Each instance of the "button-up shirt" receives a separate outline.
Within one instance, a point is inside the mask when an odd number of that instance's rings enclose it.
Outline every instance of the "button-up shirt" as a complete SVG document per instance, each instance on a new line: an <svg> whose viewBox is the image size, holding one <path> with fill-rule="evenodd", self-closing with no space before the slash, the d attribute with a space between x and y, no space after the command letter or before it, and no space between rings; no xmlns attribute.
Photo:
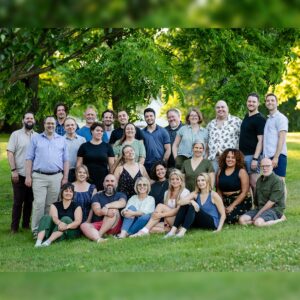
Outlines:
<svg viewBox="0 0 300 300"><path fill-rule="evenodd" d="M274 156L276 152L279 136L279 132L282 131L288 131L288 120L283 114L278 111L272 115L269 115L264 128L263 150L264 157L266 157L270 158ZM281 153L287 156L287 148L286 141L284 141L284 142Z"/></svg>
<svg viewBox="0 0 300 300"><path fill-rule="evenodd" d="M32 171L39 171L47 173L52 173L62 171L64 166L64 162L68 161L68 153L66 139L63 137L55 133L50 140L44 132L43 133L33 136L29 147L26 156L26 160L31 160L33 163Z"/></svg>
<svg viewBox="0 0 300 300"><path fill-rule="evenodd" d="M82 144L86 142L86 139L83 137L79 135L75 134L74 138L72 139L65 135L65 140L66 138L68 152L69 158L69 167L70 169L74 169L76 167L77 157L77 153L80 146Z"/></svg>
<svg viewBox="0 0 300 300"><path fill-rule="evenodd" d="M18 174L22 176L25 176L25 161L27 150L30 144L31 140L34 135L38 135L37 133L32 130L28 131L26 131L24 127L20 129L15 131L11 134L7 147L7 150L13 153L15 161L15 164Z"/></svg>
<svg viewBox="0 0 300 300"><path fill-rule="evenodd" d="M228 118L224 122L221 127L217 127L217 119L212 120L207 126L208 134L208 138L209 154L208 158L211 160L215 159L218 153L222 153L225 149L230 148L238 149L239 142L240 128L242 122L239 118L234 116L228 115Z"/></svg>

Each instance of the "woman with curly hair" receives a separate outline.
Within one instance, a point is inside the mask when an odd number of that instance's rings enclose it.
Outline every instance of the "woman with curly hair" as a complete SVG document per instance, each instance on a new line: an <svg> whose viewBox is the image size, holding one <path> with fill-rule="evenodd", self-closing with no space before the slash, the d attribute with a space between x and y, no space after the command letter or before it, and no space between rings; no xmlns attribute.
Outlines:
<svg viewBox="0 0 300 300"><path fill-rule="evenodd" d="M241 215L250 210L252 206L252 199L249 193L249 177L245 169L244 158L243 153L239 150L230 148L225 150L219 159L219 170L217 176L217 181L216 185L218 194L222 197L226 212L226 223L231 224L236 223Z"/></svg>

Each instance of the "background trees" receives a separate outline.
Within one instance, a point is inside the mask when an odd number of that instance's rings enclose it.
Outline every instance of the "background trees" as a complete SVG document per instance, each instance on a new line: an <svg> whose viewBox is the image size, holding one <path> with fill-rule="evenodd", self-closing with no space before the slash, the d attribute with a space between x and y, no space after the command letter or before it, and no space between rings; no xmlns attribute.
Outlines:
<svg viewBox="0 0 300 300"><path fill-rule="evenodd" d="M193 105L200 107L207 119L213 116L213 107L216 100L223 99L227 100L232 113L242 116L245 110L245 99L248 92L255 91L262 96L270 89L280 82L289 65L298 65L299 52L295 51L300 31L296 29L140 29L121 28L117 29L82 28L30 29L26 28L16 29L2 28L0 32L0 118L10 124L18 122L25 111L29 109L37 113L38 118L51 113L56 102L63 101L73 108L75 114L88 104L94 104L100 112L109 106L116 110L124 108L132 113L136 112L139 106L146 106L151 97L159 96L166 102L166 106L179 105L184 109ZM296 99L295 91L291 97Z"/></svg>

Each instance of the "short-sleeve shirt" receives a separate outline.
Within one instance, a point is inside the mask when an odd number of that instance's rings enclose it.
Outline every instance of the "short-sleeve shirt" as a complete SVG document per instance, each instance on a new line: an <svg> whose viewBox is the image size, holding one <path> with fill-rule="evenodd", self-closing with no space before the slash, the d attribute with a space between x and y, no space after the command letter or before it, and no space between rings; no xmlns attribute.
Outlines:
<svg viewBox="0 0 300 300"><path fill-rule="evenodd" d="M192 146L195 141L199 141L203 142L205 149L207 144L208 138L208 133L207 129L200 127L198 131L196 132L195 133L190 125L183 125L179 130L178 129L177 136L181 137L181 140L179 145L177 155L182 155L189 158L192 157L193 153L192 150Z"/></svg>
<svg viewBox="0 0 300 300"><path fill-rule="evenodd" d="M124 133L124 129L120 127L115 129L114 129L111 134L109 141L110 144L115 144L116 141L122 138L122 137ZM139 140L143 140L144 138L144 136L142 130L140 128L136 127L136 130L135 139Z"/></svg>
<svg viewBox="0 0 300 300"><path fill-rule="evenodd" d="M146 152L145 147L143 142L135 139L132 143L127 143L126 141L122 144L120 144L120 140L119 140L114 144L113 148L115 155L119 157L120 156L122 155L122 150L126 144L132 146L135 152L135 161L138 162L140 157L145 158L146 156Z"/></svg>
<svg viewBox="0 0 300 300"><path fill-rule="evenodd" d="M137 195L133 195L128 201L125 209L128 209L128 207L133 206L135 207L137 211L140 211L144 213L145 214L149 214L154 212L155 206L155 199L151 196L147 196L145 199L141 200L140 201Z"/></svg>
<svg viewBox="0 0 300 300"><path fill-rule="evenodd" d="M25 162L27 150L31 142L32 137L37 134L36 132L32 131L26 132L24 128L21 128L21 129L14 131L11 135L8 142L7 146L7 150L13 153L15 161L15 163L18 174L25 177Z"/></svg>
<svg viewBox="0 0 300 300"><path fill-rule="evenodd" d="M166 199L167 195L168 190L167 192L166 190L165 194L164 199L165 197L164 202L165 204L172 209L175 208L176 208L177 204L176 206L176 199ZM184 188L179 197L179 199L182 199L186 197L190 194L190 191L186 188Z"/></svg>
<svg viewBox="0 0 300 300"><path fill-rule="evenodd" d="M280 131L284 131L288 132L288 120L283 114L278 111L272 115L269 115L265 125L264 131L263 152L264 157L266 157L270 158L274 156L276 152L279 137L279 133ZM287 156L287 147L286 142L285 140L282 149L281 154Z"/></svg>
<svg viewBox="0 0 300 300"><path fill-rule="evenodd" d="M209 173L214 172L214 169L212 164L210 160L206 159L203 159L199 165L197 166L195 170L193 170L191 163L191 159L187 159L189 160L185 160L182 166L181 170L185 175L185 180L186 186L190 191L194 191L195 190L196 180L197 176L201 173L206 172L204 173Z"/></svg>
<svg viewBox="0 0 300 300"><path fill-rule="evenodd" d="M170 137L167 131L163 128L156 124L156 128L153 132L149 132L147 128L147 127L143 129L144 136L144 140L146 151L146 156L145 165L151 166L153 164L157 161L162 160L165 152L165 148L163 147L167 144L170 144Z"/></svg>
<svg viewBox="0 0 300 300"><path fill-rule="evenodd" d="M241 127L239 143L239 148L244 155L254 155L258 141L258 140L257 136L261 135L261 137L264 133L264 129L266 121L264 117L261 113L257 113L257 114L251 116L247 113L244 118L242 122Z"/></svg>
<svg viewBox="0 0 300 300"><path fill-rule="evenodd" d="M254 200L255 205L260 209L266 204L269 200L275 203L272 208L278 213L282 215L285 208L285 190L283 181L274 173L270 174L272 175L266 176L260 176L256 184L256 190Z"/></svg>
<svg viewBox="0 0 300 300"><path fill-rule="evenodd" d="M60 219L63 217L70 217L74 222L75 218L75 211L79 205L73 201L70 204L66 210L63 206L63 201L58 201L53 203L53 204L56 208L58 213L58 218Z"/></svg>
<svg viewBox="0 0 300 300"><path fill-rule="evenodd" d="M120 192L116 192L114 195L108 196L103 192L98 192L93 196L91 200L91 204L95 203L99 203L102 209L106 204L112 203L110 202L118 201L121 199L123 199L127 201L127 197L124 193ZM92 219L92 223L93 222L101 221L103 218L103 216L98 216L93 213Z"/></svg>
<svg viewBox="0 0 300 300"><path fill-rule="evenodd" d="M169 183L167 179L163 181L158 181L154 182L151 186L151 190L149 194L149 195L154 197L156 207L159 203L163 204L164 202L164 198L165 192L168 188L169 187Z"/></svg>
<svg viewBox="0 0 300 300"><path fill-rule="evenodd" d="M214 160L219 152L223 153L225 149L231 148L238 149L239 143L240 128L242 120L234 116L228 115L227 119L220 128L217 125L217 119L212 120L207 126L208 134L209 157L210 160Z"/></svg>
<svg viewBox="0 0 300 300"><path fill-rule="evenodd" d="M69 156L69 167L70 169L74 169L76 166L77 156L78 150L81 145L82 144L86 142L85 138L77 134L74 135L76 136L72 139L70 139L66 134L65 137L67 143L67 147Z"/></svg>
<svg viewBox="0 0 300 300"><path fill-rule="evenodd" d="M87 142L91 141L92 137L91 130L90 132L90 127L84 126L82 128L77 131L77 134L85 138ZM102 141L104 141L104 142L108 140L108 137L106 132L103 133Z"/></svg>

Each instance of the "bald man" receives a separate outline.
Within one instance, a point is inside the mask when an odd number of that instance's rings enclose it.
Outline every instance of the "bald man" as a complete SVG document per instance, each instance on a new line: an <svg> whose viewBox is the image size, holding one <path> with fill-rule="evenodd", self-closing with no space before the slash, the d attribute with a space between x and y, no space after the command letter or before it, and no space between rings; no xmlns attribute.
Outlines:
<svg viewBox="0 0 300 300"><path fill-rule="evenodd" d="M260 166L262 170L262 174L257 181L255 194L254 201L256 208L249 211L245 214L240 217L239 222L242 225L247 225L252 224L259 227L268 226L273 225L286 220L286 218L283 213L285 208L285 185L283 181L273 172L273 168L272 161L268 158L263 158Z"/></svg>
<svg viewBox="0 0 300 300"><path fill-rule="evenodd" d="M208 159L212 161L214 168L216 174L218 170L218 161L219 157L225 149L231 148L238 149L239 141L240 129L242 121L237 117L233 116L229 114L229 110L227 104L224 100L221 100L216 103L215 109L216 113L216 118L210 122L207 126L208 134Z"/></svg>

